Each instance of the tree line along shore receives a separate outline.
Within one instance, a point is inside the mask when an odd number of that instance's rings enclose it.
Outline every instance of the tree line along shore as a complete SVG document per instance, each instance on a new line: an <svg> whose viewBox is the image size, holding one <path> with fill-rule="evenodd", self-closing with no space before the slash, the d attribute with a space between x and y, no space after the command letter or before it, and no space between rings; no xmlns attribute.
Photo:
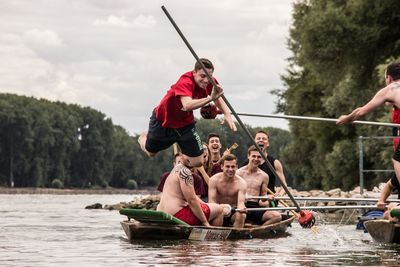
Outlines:
<svg viewBox="0 0 400 267"><path fill-rule="evenodd" d="M88 107L22 96L0 93L0 186L66 188L112 187L117 188L142 188L148 186L156 186L162 173L172 168L172 151L164 151L150 160L141 152L137 142L138 135L131 136L123 127L114 124L106 114ZM293 115L334 118L347 113L369 100L380 86L385 86L384 75L386 64L400 58L399 38L400 6L391 1L338 1L321 0L317 1L299 1L294 4L288 40L288 49L292 52L287 61L287 67L281 77L283 84L282 88L276 88L271 92L277 97L276 112ZM284 164L289 184L294 188L301 190L341 188L349 191L359 183L359 137L391 136L393 128L361 125L338 126L332 123L291 120L289 124L290 131L268 127L264 129L270 133L270 153ZM391 140L373 139L364 142L363 169L368 170L380 170L391 169L391 156L393 152ZM241 129L233 136L225 126L220 126L219 121L198 119L197 127L203 141L210 131L219 134L224 148L236 142L239 146L235 153L241 163L244 158L250 142ZM364 173L365 188L370 189L381 182L387 181L389 174L378 172ZM372 121L390 121L390 110L382 108L365 118ZM247 126L252 134L257 129Z"/></svg>

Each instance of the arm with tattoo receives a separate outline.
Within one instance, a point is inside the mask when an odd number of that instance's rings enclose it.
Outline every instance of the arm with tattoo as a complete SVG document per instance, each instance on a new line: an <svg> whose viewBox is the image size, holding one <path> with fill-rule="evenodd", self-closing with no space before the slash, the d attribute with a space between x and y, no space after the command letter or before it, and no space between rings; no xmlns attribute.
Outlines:
<svg viewBox="0 0 400 267"><path fill-rule="evenodd" d="M200 199L196 195L194 188L194 179L191 170L179 163L174 170L174 171L178 176L181 189L182 193L190 208L196 217L201 221L203 225L209 226L207 219L202 210L201 205Z"/></svg>
<svg viewBox="0 0 400 267"><path fill-rule="evenodd" d="M186 185L192 186L194 185L194 181L193 176L191 170L186 167L183 165L179 164L176 169L175 171L178 175L179 179L184 181Z"/></svg>

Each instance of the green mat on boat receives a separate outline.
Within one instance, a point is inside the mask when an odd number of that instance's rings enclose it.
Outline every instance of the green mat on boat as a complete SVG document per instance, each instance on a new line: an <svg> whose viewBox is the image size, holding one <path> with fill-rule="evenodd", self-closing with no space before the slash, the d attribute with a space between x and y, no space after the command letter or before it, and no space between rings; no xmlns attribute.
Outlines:
<svg viewBox="0 0 400 267"><path fill-rule="evenodd" d="M118 212L122 215L126 215L129 219L134 219L143 223L157 223L169 225L188 225L188 224L178 219L171 215L164 212L160 211L141 209L123 208Z"/></svg>

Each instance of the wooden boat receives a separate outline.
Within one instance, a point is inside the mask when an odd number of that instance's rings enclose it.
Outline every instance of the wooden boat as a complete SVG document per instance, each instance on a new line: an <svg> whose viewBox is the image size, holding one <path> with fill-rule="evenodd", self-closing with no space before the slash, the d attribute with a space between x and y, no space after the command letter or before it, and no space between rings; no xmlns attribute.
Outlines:
<svg viewBox="0 0 400 267"><path fill-rule="evenodd" d="M120 222L130 242L137 239L177 240L175 239L204 240L227 240L261 238L267 239L280 237L288 235L286 231L288 227L294 219L293 215L278 223L266 226L253 226L244 228L222 227L191 226L169 214L159 211L150 210L125 208L120 210L120 214L128 216L128 220Z"/></svg>
<svg viewBox="0 0 400 267"><path fill-rule="evenodd" d="M365 221L364 224L365 227L368 232L374 240L375 241L379 243L395 243L400 244L400 223L396 223L388 220L383 219L379 219L377 220L373 220Z"/></svg>

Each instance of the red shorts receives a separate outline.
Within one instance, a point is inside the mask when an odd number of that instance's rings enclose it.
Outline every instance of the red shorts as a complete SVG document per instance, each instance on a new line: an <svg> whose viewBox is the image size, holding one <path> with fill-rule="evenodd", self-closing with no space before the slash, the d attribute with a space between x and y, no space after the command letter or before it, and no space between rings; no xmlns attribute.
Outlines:
<svg viewBox="0 0 400 267"><path fill-rule="evenodd" d="M196 217L188 205L176 213L174 216L175 217L189 224L190 225L202 225L202 222ZM208 220L210 216L210 209L208 205L206 204L201 203L201 208L203 212L207 219Z"/></svg>

